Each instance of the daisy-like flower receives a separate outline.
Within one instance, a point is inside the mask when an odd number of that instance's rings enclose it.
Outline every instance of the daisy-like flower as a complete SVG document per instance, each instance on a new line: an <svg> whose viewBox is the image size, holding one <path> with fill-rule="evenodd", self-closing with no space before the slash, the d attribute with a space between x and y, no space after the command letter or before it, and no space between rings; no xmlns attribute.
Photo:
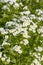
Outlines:
<svg viewBox="0 0 43 65"><path fill-rule="evenodd" d="M21 46L16 45L13 47L13 51L14 50L20 54L22 53Z"/></svg>

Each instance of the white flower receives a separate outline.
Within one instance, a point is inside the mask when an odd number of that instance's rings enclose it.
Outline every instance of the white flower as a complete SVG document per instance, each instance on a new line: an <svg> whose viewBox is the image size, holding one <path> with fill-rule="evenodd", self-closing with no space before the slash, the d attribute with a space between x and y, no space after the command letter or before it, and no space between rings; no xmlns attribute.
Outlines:
<svg viewBox="0 0 43 65"><path fill-rule="evenodd" d="M0 52L0 59L2 56L2 52Z"/></svg>
<svg viewBox="0 0 43 65"><path fill-rule="evenodd" d="M14 5L15 8L18 8L19 6L18 2L17 4L16 2Z"/></svg>
<svg viewBox="0 0 43 65"><path fill-rule="evenodd" d="M10 0L1 0L1 2L8 2Z"/></svg>
<svg viewBox="0 0 43 65"><path fill-rule="evenodd" d="M18 31L14 31L16 32L13 32L13 36L16 36L18 33Z"/></svg>
<svg viewBox="0 0 43 65"><path fill-rule="evenodd" d="M10 26L16 24L14 22L10 21L6 23L6 26Z"/></svg>
<svg viewBox="0 0 43 65"><path fill-rule="evenodd" d="M8 34L8 31L3 28L0 28L1 35L2 34Z"/></svg>
<svg viewBox="0 0 43 65"><path fill-rule="evenodd" d="M8 2L8 1L12 2L16 2L16 0L0 0L3 2Z"/></svg>
<svg viewBox="0 0 43 65"><path fill-rule="evenodd" d="M22 47L20 46L16 45L12 48L16 51L17 51Z"/></svg>
<svg viewBox="0 0 43 65"><path fill-rule="evenodd" d="M42 47L38 46L38 51L41 52L43 50Z"/></svg>
<svg viewBox="0 0 43 65"><path fill-rule="evenodd" d="M22 6L23 6L22 2L18 3Z"/></svg>
<svg viewBox="0 0 43 65"><path fill-rule="evenodd" d="M36 11L38 15L42 15L43 14L43 10L39 9L36 9Z"/></svg>
<svg viewBox="0 0 43 65"><path fill-rule="evenodd" d="M27 20L26 19L23 23L23 27L28 27L26 26L30 25L30 22Z"/></svg>
<svg viewBox="0 0 43 65"><path fill-rule="evenodd" d="M43 61L43 56L42 54L41 61Z"/></svg>
<svg viewBox="0 0 43 65"><path fill-rule="evenodd" d="M0 29L0 33L1 32L5 29L1 27Z"/></svg>
<svg viewBox="0 0 43 65"><path fill-rule="evenodd" d="M19 50L18 53L21 54L22 52L22 50Z"/></svg>
<svg viewBox="0 0 43 65"><path fill-rule="evenodd" d="M32 19L36 19L35 15L31 14L30 17Z"/></svg>
<svg viewBox="0 0 43 65"><path fill-rule="evenodd" d="M36 31L39 33L43 33L43 26L42 26Z"/></svg>
<svg viewBox="0 0 43 65"><path fill-rule="evenodd" d="M9 8L5 5L1 8L5 10L7 8Z"/></svg>
<svg viewBox="0 0 43 65"><path fill-rule="evenodd" d="M34 34L36 31L37 25L36 24L32 22L33 25L30 25L30 26L29 30L33 32Z"/></svg>
<svg viewBox="0 0 43 65"><path fill-rule="evenodd" d="M33 63L36 65L41 65L39 61L36 59L32 61L34 62Z"/></svg>
<svg viewBox="0 0 43 65"><path fill-rule="evenodd" d="M34 63L31 63L31 65L34 65Z"/></svg>
<svg viewBox="0 0 43 65"><path fill-rule="evenodd" d="M10 45L11 44L5 41L3 41L2 46L6 45Z"/></svg>
<svg viewBox="0 0 43 65"><path fill-rule="evenodd" d="M22 44L26 45L30 42L26 39L23 39L23 41L20 41L20 44Z"/></svg>
<svg viewBox="0 0 43 65"><path fill-rule="evenodd" d="M28 38L28 34L26 30L23 34L23 37Z"/></svg>
<svg viewBox="0 0 43 65"><path fill-rule="evenodd" d="M20 20L24 21L28 18L27 17L23 15L20 19ZM21 14L22 14L22 13L21 12Z"/></svg>
<svg viewBox="0 0 43 65"><path fill-rule="evenodd" d="M8 32L4 30L0 33L3 34L8 34Z"/></svg>
<svg viewBox="0 0 43 65"><path fill-rule="evenodd" d="M23 39L23 44L26 45L30 42L26 39Z"/></svg>
<svg viewBox="0 0 43 65"><path fill-rule="evenodd" d="M38 58L38 55L35 53L32 54L37 58Z"/></svg>
<svg viewBox="0 0 43 65"><path fill-rule="evenodd" d="M4 41L7 41L8 39L8 35L5 35L5 37Z"/></svg>
<svg viewBox="0 0 43 65"><path fill-rule="evenodd" d="M6 54L2 55L5 57L3 58L7 58Z"/></svg>
<svg viewBox="0 0 43 65"><path fill-rule="evenodd" d="M22 14L29 15L30 13L30 11L24 11L19 13L21 14L24 15Z"/></svg>
<svg viewBox="0 0 43 65"><path fill-rule="evenodd" d="M12 33L17 30L13 29L10 29L9 32Z"/></svg>
<svg viewBox="0 0 43 65"><path fill-rule="evenodd" d="M42 20L43 22L43 16L37 17L37 18L40 22Z"/></svg>
<svg viewBox="0 0 43 65"><path fill-rule="evenodd" d="M1 60L4 61L5 61L6 58L2 57Z"/></svg>
<svg viewBox="0 0 43 65"><path fill-rule="evenodd" d="M10 63L10 56L7 60L7 63Z"/></svg>
<svg viewBox="0 0 43 65"><path fill-rule="evenodd" d="M13 51L14 50L20 54L22 53L21 48L21 46L16 45L13 47Z"/></svg>
<svg viewBox="0 0 43 65"><path fill-rule="evenodd" d="M39 48L34 48L35 50L40 52L43 51L43 48L39 46L37 47Z"/></svg>
<svg viewBox="0 0 43 65"><path fill-rule="evenodd" d="M26 9L27 11L28 7L26 6L22 9Z"/></svg>
<svg viewBox="0 0 43 65"><path fill-rule="evenodd" d="M40 35L43 37L43 34Z"/></svg>

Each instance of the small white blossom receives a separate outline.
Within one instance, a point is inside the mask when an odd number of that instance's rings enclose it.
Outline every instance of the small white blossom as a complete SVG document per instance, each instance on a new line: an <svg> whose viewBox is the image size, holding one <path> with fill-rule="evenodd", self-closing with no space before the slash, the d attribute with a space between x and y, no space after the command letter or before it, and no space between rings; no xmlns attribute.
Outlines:
<svg viewBox="0 0 43 65"><path fill-rule="evenodd" d="M2 57L1 60L4 61L5 61L6 58Z"/></svg>
<svg viewBox="0 0 43 65"><path fill-rule="evenodd" d="M10 58L8 58L7 61L7 63L10 63Z"/></svg>
<svg viewBox="0 0 43 65"><path fill-rule="evenodd" d="M3 28L0 28L0 33L3 34L8 34L8 31Z"/></svg>
<svg viewBox="0 0 43 65"><path fill-rule="evenodd" d="M30 26L29 30L33 32L34 34L36 31L37 25L36 24L32 22L33 25L30 25Z"/></svg>
<svg viewBox="0 0 43 65"><path fill-rule="evenodd" d="M0 59L2 56L2 52L0 52Z"/></svg>
<svg viewBox="0 0 43 65"><path fill-rule="evenodd" d="M38 55L35 53L32 54L37 58L38 58Z"/></svg>
<svg viewBox="0 0 43 65"><path fill-rule="evenodd" d="M41 16L39 17L36 18L40 21L43 21L43 16Z"/></svg>
<svg viewBox="0 0 43 65"><path fill-rule="evenodd" d="M41 52L43 50L42 47L38 46L38 51Z"/></svg>
<svg viewBox="0 0 43 65"><path fill-rule="evenodd" d="M6 45L10 45L11 44L5 41L3 41L2 46Z"/></svg>
<svg viewBox="0 0 43 65"><path fill-rule="evenodd" d="M17 30L13 29L10 29L9 32L12 33Z"/></svg>
<svg viewBox="0 0 43 65"><path fill-rule="evenodd" d="M34 65L34 63L31 63L31 65Z"/></svg>
<svg viewBox="0 0 43 65"><path fill-rule="evenodd" d="M32 14L30 16L31 19L36 19L36 16Z"/></svg>
<svg viewBox="0 0 43 65"><path fill-rule="evenodd" d="M23 39L23 41L20 41L20 44L22 44L26 45L30 42L26 39Z"/></svg>
<svg viewBox="0 0 43 65"><path fill-rule="evenodd" d="M10 2L8 1L12 2L16 2L16 0L0 0L3 2Z"/></svg>
<svg viewBox="0 0 43 65"><path fill-rule="evenodd" d="M23 34L22 32L23 37L28 38L29 38L28 33L26 30Z"/></svg>
<svg viewBox="0 0 43 65"><path fill-rule="evenodd" d="M36 31L39 33L43 33L43 26L42 26Z"/></svg>
<svg viewBox="0 0 43 65"><path fill-rule="evenodd" d="M39 61L36 59L32 61L34 62L33 63L36 65L41 65Z"/></svg>
<svg viewBox="0 0 43 65"><path fill-rule="evenodd" d="M30 42L26 39L23 39L23 44L26 45Z"/></svg>
<svg viewBox="0 0 43 65"><path fill-rule="evenodd" d="M24 15L29 15L30 13L30 11L24 11L19 13L23 15L26 14Z"/></svg>
<svg viewBox="0 0 43 65"><path fill-rule="evenodd" d="M5 35L5 37L4 41L7 41L8 39L8 35Z"/></svg>
<svg viewBox="0 0 43 65"><path fill-rule="evenodd" d="M23 6L22 2L18 3L22 6Z"/></svg>
<svg viewBox="0 0 43 65"><path fill-rule="evenodd" d="M5 57L3 58L7 58L6 54L2 55Z"/></svg>
<svg viewBox="0 0 43 65"><path fill-rule="evenodd" d="M43 51L43 48L39 46L37 47L39 48L34 48L35 50L40 52Z"/></svg>
<svg viewBox="0 0 43 65"><path fill-rule="evenodd" d="M26 19L23 23L23 27L28 27L26 26L30 25L30 22L27 20Z"/></svg>
<svg viewBox="0 0 43 65"><path fill-rule="evenodd" d="M16 2L14 5L15 8L18 8L19 6L18 2L17 4Z"/></svg>
<svg viewBox="0 0 43 65"><path fill-rule="evenodd" d="M10 21L6 23L6 25L7 27L15 24L14 22Z"/></svg>
<svg viewBox="0 0 43 65"><path fill-rule="evenodd" d="M43 56L42 54L41 61L43 61Z"/></svg>
<svg viewBox="0 0 43 65"><path fill-rule="evenodd" d="M27 10L28 8L26 5L23 9Z"/></svg>
<svg viewBox="0 0 43 65"><path fill-rule="evenodd" d="M42 15L43 14L43 10L39 9L36 9L36 11L38 15Z"/></svg>
<svg viewBox="0 0 43 65"><path fill-rule="evenodd" d="M20 54L22 53L21 48L21 46L16 45L13 47L13 51L14 50Z"/></svg>

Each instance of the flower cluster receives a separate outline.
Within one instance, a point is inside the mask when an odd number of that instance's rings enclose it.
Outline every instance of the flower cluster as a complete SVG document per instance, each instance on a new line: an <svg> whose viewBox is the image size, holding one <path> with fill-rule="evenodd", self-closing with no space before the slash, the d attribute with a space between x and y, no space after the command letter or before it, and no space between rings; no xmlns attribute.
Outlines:
<svg viewBox="0 0 43 65"><path fill-rule="evenodd" d="M2 8L1 10L3 10L1 13L3 13L1 17L0 15L0 23L1 21L0 26L0 63L3 65L43 65L43 9L39 7L43 5L38 6L40 2L41 1L37 0L34 2L33 0L33 2L30 0L22 0L24 1L20 0L1 0L0 2L4 3L4 1L6 5L3 5L3 6L0 4ZM32 5L33 4L35 5ZM4 11L4 14L3 12Z"/></svg>

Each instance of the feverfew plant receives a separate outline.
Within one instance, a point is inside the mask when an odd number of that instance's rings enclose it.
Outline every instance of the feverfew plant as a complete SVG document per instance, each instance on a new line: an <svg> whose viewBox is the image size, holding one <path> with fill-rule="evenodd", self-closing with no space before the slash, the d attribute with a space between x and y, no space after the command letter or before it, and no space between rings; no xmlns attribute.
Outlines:
<svg viewBox="0 0 43 65"><path fill-rule="evenodd" d="M0 65L43 65L43 0L0 0Z"/></svg>

